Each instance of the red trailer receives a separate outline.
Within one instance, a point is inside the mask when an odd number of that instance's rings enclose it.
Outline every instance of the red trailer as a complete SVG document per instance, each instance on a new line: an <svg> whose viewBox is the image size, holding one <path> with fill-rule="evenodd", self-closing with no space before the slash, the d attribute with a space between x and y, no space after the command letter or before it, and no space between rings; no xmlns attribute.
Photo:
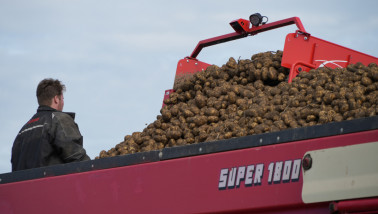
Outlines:
<svg viewBox="0 0 378 214"><path fill-rule="evenodd" d="M275 132L170 148L165 148L161 150L100 159L13 172L0 175L0 213L233 213L378 213L378 155L378 116L370 117L286 130ZM291 24L296 24L299 30L286 36L282 65L291 69L289 81L299 72L323 66L344 67L351 63L360 62L365 63L378 62L377 58L316 38L306 32L299 19L295 17L267 24L254 23L262 18L254 13L249 20L239 19L230 23L236 32L199 42L191 56L179 61L176 76L200 71L210 65L195 59L203 47L244 37ZM166 96L172 91L167 89Z"/></svg>

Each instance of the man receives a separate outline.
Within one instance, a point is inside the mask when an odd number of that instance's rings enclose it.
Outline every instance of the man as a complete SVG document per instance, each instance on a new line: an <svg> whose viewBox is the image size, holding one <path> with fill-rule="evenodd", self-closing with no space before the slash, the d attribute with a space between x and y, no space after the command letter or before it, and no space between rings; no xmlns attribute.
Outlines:
<svg viewBox="0 0 378 214"><path fill-rule="evenodd" d="M12 171L22 170L32 168L78 161L90 160L83 146L83 138L76 123L74 121L75 114L62 112L64 104L63 92L65 91L65 85L58 80L50 79L44 79L38 85L36 93L39 106L36 113L22 128L18 134L13 144L11 161L12 165Z"/></svg>

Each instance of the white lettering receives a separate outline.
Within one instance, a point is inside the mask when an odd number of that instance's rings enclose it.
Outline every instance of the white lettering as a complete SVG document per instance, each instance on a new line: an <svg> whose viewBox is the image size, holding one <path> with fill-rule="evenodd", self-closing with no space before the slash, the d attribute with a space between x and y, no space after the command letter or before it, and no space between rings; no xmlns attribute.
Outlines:
<svg viewBox="0 0 378 214"><path fill-rule="evenodd" d="M247 171L245 179L245 185L247 186L251 186L253 181L253 178L252 180L254 169L254 165L250 165L247 167Z"/></svg>
<svg viewBox="0 0 378 214"><path fill-rule="evenodd" d="M245 172L245 166L242 166L238 168L238 170L236 182L236 186L239 187L240 185L240 181L243 180L244 180Z"/></svg>
<svg viewBox="0 0 378 214"><path fill-rule="evenodd" d="M268 181L269 185L272 181L273 171L274 166L274 162L273 162L269 164L268 168L269 172Z"/></svg>
<svg viewBox="0 0 378 214"><path fill-rule="evenodd" d="M263 172L264 164L259 164L257 165L256 166L256 171L254 179L254 184L257 185L261 185L261 181L263 174Z"/></svg>
<svg viewBox="0 0 378 214"><path fill-rule="evenodd" d="M227 181L228 169L222 169L220 175L218 188L221 189L225 189L226 187Z"/></svg>
<svg viewBox="0 0 378 214"><path fill-rule="evenodd" d="M300 173L301 169L301 159L296 159L298 160L294 160L292 173L291 176L291 181L297 181L299 178Z"/></svg>
<svg viewBox="0 0 378 214"><path fill-rule="evenodd" d="M235 167L231 169L228 179L228 188L234 188L235 184L236 173L237 169L236 167Z"/></svg>
<svg viewBox="0 0 378 214"><path fill-rule="evenodd" d="M276 162L275 167L274 173L273 182L280 182L281 180L281 175L283 162Z"/></svg>
<svg viewBox="0 0 378 214"><path fill-rule="evenodd" d="M290 174L291 170L292 162L291 160L286 160L288 161L285 161L283 173L282 177L282 181L285 182L289 181L290 179Z"/></svg>
<svg viewBox="0 0 378 214"><path fill-rule="evenodd" d="M218 187L219 190L228 189L239 188L242 184L244 182L245 187L256 186L262 185L262 181L264 174L264 164L262 164L243 166L221 169L220 171ZM269 170L267 182L270 184L274 183L277 184L281 183L294 182L299 180L301 168L301 159L297 159L295 160L290 160L274 162L269 163L268 170Z"/></svg>

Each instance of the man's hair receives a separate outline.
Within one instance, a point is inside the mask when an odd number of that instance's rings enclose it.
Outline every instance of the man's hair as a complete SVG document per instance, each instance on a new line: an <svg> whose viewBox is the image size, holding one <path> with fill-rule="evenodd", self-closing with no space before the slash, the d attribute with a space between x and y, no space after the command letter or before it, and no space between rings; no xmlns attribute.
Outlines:
<svg viewBox="0 0 378 214"><path fill-rule="evenodd" d="M48 79L43 79L38 85L36 93L39 106L40 105L45 105L49 106L52 104L52 100L56 95L60 96L65 90L65 85L60 82L62 81L52 79L50 78L46 78Z"/></svg>

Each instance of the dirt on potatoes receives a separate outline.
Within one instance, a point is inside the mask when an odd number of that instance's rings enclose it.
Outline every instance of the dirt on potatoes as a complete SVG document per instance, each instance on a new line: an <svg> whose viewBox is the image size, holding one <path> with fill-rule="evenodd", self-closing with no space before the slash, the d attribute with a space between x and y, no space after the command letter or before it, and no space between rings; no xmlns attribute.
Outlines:
<svg viewBox="0 0 378 214"><path fill-rule="evenodd" d="M97 158L101 158L154 150L159 150L164 148L231 138L277 131L288 129L315 125L378 115L378 68L376 64L372 63L366 66L361 63L352 64L344 68L331 69L325 67L307 72L301 72L291 83L287 83L288 69L281 66L282 51L254 54L251 59L237 60L231 58L221 67L214 65L208 67L205 71L199 72L181 79L174 86L175 91L164 101L166 105L153 123L149 124L143 131L124 136L124 141L107 151L102 150Z"/></svg>

